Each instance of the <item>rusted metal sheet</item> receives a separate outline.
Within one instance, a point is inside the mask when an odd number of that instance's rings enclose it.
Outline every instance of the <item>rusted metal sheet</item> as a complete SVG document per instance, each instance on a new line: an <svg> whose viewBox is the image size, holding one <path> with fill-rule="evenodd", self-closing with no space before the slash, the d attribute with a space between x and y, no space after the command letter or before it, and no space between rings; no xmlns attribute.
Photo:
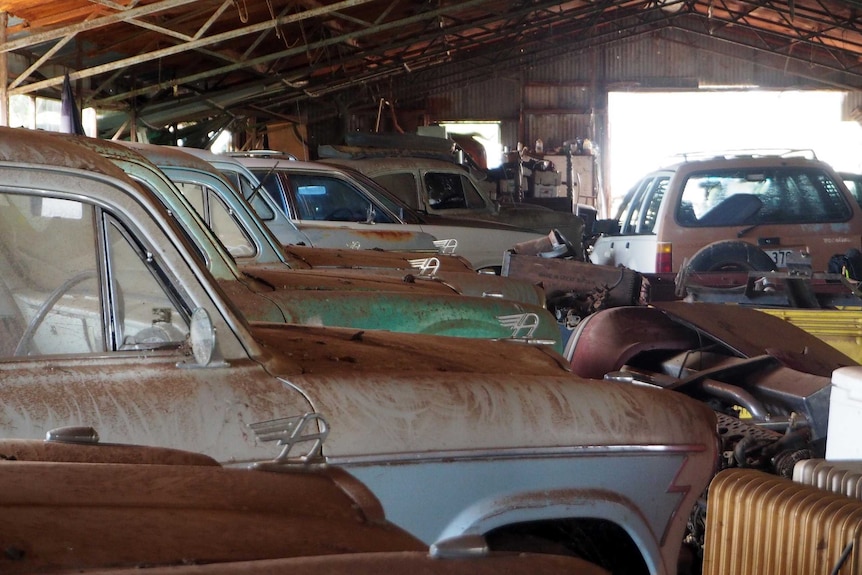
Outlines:
<svg viewBox="0 0 862 575"><path fill-rule="evenodd" d="M503 553L485 558L437 559L424 552L403 552L344 554L201 566L148 567L148 573L159 575L317 575L324 573L335 575L378 575L383 572L395 575L497 575L502 572L511 575L532 575L539 573L550 575L609 575L608 571L577 558L555 555ZM116 571L99 571L101 575L116 574Z"/></svg>
<svg viewBox="0 0 862 575"><path fill-rule="evenodd" d="M645 303L643 277L630 269L596 265L585 262L558 258L544 258L533 255L522 255L510 252L505 254L502 274L506 277L522 279L541 285L550 300L566 294L587 295L594 294L603 306L635 305Z"/></svg>
<svg viewBox="0 0 862 575"><path fill-rule="evenodd" d="M656 302L654 306L683 322L705 332L746 357L782 352L788 362L793 356L808 366L808 371L828 377L836 368L856 364L856 362L827 343L779 318L742 306L702 303L674 302Z"/></svg>
<svg viewBox="0 0 862 575"><path fill-rule="evenodd" d="M366 510L331 478L329 470L283 469L278 473L197 465L142 463L62 463L49 460L35 461L0 461L0 505L4 518L4 555L0 560L4 573L76 572L93 568L132 569L144 564L172 565L217 563L348 553L424 551L425 545L379 516L379 503ZM373 503L377 499L354 479L352 491L365 490L365 498ZM349 476L335 469L343 483ZM102 446L85 446L96 451Z"/></svg>

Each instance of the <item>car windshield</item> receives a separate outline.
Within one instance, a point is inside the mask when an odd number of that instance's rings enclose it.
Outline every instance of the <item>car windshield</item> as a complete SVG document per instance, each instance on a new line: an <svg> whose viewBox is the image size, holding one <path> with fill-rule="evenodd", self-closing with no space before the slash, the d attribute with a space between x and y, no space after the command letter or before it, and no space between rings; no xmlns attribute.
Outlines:
<svg viewBox="0 0 862 575"><path fill-rule="evenodd" d="M836 182L825 172L816 168L786 166L778 168L759 168L715 170L690 174L685 181L677 212L677 219L681 225L693 227L830 222L846 221L852 214L851 208L845 200Z"/></svg>

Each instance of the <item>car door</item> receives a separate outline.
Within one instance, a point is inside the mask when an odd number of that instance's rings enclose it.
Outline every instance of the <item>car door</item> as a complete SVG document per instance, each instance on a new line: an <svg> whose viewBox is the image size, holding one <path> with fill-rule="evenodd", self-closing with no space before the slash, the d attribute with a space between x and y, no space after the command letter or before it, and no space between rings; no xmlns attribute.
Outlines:
<svg viewBox="0 0 862 575"><path fill-rule="evenodd" d="M300 414L309 410L306 400L271 376L244 349L254 344L237 338L237 319L222 315L225 305L203 270L189 269L191 249L177 247L178 234L164 234L165 219L158 225L139 208L144 199L124 202L131 213L110 202L132 192L80 173L43 173L37 168L18 169L0 166L0 425L6 437L36 438L59 426L94 426L104 441L155 445L204 452L222 460L249 461L273 456L272 449L256 445L246 424ZM193 360L187 343L193 309L206 308L217 327L221 359L204 368ZM27 181L33 186L22 190L21 181ZM62 193L67 189L77 190L75 195Z"/></svg>

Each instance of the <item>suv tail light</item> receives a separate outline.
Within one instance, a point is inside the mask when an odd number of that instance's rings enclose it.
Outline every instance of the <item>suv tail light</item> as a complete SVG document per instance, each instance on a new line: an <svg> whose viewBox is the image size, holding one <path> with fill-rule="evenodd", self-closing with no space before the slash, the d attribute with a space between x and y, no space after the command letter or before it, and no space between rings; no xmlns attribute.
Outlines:
<svg viewBox="0 0 862 575"><path fill-rule="evenodd" d="M656 261L656 266L655 264L656 273L672 273L672 243L660 242L657 244Z"/></svg>

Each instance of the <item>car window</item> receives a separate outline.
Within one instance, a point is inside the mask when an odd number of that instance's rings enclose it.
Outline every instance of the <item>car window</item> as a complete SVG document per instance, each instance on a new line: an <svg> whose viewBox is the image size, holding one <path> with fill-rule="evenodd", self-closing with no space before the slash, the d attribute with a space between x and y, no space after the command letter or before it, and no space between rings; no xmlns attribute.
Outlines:
<svg viewBox="0 0 862 575"><path fill-rule="evenodd" d="M723 226L833 222L845 221L851 217L852 211L834 180L826 173L813 168L787 166L782 168L717 170L706 173L693 173L685 179L677 211L677 220L684 226Z"/></svg>
<svg viewBox="0 0 862 575"><path fill-rule="evenodd" d="M413 209L424 209L424 206L420 204L417 192L416 176L412 173L408 172L401 172L399 173L384 174L372 177L374 180L406 204Z"/></svg>
<svg viewBox="0 0 862 575"><path fill-rule="evenodd" d="M669 177L658 177L654 179L644 200L645 206L643 210L643 217L637 226L637 234L650 234L654 232L655 225L657 221L658 212L660 207L669 183Z"/></svg>
<svg viewBox="0 0 862 575"><path fill-rule="evenodd" d="M427 172L424 176L428 199L428 208L438 210L475 208L484 208L484 203L478 191L466 177L460 174L451 173Z"/></svg>
<svg viewBox="0 0 862 575"><path fill-rule="evenodd" d="M294 196L299 219L307 220L360 222L367 221L370 214L372 221L383 223L392 221L383 213L360 190L343 179L320 174L304 174L292 173L287 177Z"/></svg>
<svg viewBox="0 0 862 575"><path fill-rule="evenodd" d="M184 311L174 291L164 288L170 283L152 259L151 255L136 242L131 234L113 218L106 218L106 236L108 240L108 260L112 289L108 292L115 301L114 309L117 322L117 340L114 345L114 349L134 349L165 345L182 345L189 334L188 311Z"/></svg>
<svg viewBox="0 0 862 575"><path fill-rule="evenodd" d="M262 196L263 191L260 186L252 184L247 178L242 176L236 172L222 172L236 190L239 190L241 194L249 203L256 214L262 221L270 221L275 219L275 214L271 208L269 203Z"/></svg>
<svg viewBox="0 0 862 575"><path fill-rule="evenodd" d="M99 353L114 349L183 342L187 333L187 313L183 313L155 275L152 253L133 244L131 237L118 223L106 215L100 223L98 210L88 203L62 199L6 194L0 196L0 308L0 357L32 355ZM96 239L101 236L105 238L104 245Z"/></svg>
<svg viewBox="0 0 862 575"><path fill-rule="evenodd" d="M638 183L635 187L627 193L620 208L618 219L620 232L622 234L632 234L636 233L638 223L641 218L643 199L653 180L652 178L645 178Z"/></svg>
<svg viewBox="0 0 862 575"><path fill-rule="evenodd" d="M207 186L196 183L175 181L174 183L228 251L233 257L253 257L257 252L256 247L238 221L234 217L233 213L216 192Z"/></svg>
<svg viewBox="0 0 862 575"><path fill-rule="evenodd" d="M255 245L239 222L235 218L234 213L224 201L219 194L210 188L206 188L207 192L208 222L213 231L232 256L237 257L253 257L258 253Z"/></svg>
<svg viewBox="0 0 862 575"><path fill-rule="evenodd" d="M251 171L258 179L263 188L282 210L286 214L290 213L288 207L285 202L285 197L282 188L281 179L275 171L270 169L256 169Z"/></svg>
<svg viewBox="0 0 862 575"><path fill-rule="evenodd" d="M842 176L844 183L860 207L862 207L862 176L856 175L849 175L845 174Z"/></svg>

